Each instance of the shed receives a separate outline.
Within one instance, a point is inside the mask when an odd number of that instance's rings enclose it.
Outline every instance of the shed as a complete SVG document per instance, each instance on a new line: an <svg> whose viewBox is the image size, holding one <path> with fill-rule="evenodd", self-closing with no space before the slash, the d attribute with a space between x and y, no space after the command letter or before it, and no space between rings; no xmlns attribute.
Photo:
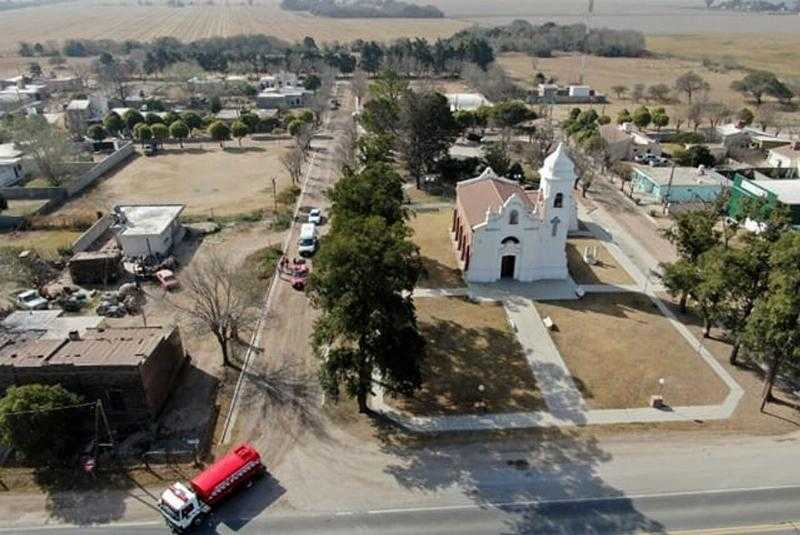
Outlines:
<svg viewBox="0 0 800 535"><path fill-rule="evenodd" d="M158 205L119 205L114 208L117 221L112 227L118 242L126 257L168 256L175 243L181 239L183 231L178 219L185 207L183 204L160 204Z"/></svg>

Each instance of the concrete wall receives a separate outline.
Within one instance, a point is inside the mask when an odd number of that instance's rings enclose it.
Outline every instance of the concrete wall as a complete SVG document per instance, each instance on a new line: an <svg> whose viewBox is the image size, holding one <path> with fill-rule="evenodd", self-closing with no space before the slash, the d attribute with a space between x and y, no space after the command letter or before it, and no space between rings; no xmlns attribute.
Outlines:
<svg viewBox="0 0 800 535"><path fill-rule="evenodd" d="M114 217L110 214L106 214L98 220L86 231L77 239L72 243L72 249L74 253L85 251L93 243L114 223Z"/></svg>
<svg viewBox="0 0 800 535"><path fill-rule="evenodd" d="M36 188L14 187L8 187L6 188L0 188L0 192L7 200L31 200L54 199L64 200L67 196L67 191L63 188L54 187Z"/></svg>
<svg viewBox="0 0 800 535"><path fill-rule="evenodd" d="M170 394L174 383L187 359L177 327L170 335L166 341L160 345L156 352L146 359L144 363L140 366L140 370L144 392L151 415L155 417L160 413Z"/></svg>
<svg viewBox="0 0 800 535"><path fill-rule="evenodd" d="M102 161L93 167L81 177L72 183L67 188L67 193L70 198L80 192L92 184L99 178L130 157L134 154L135 150L133 143L127 140L120 148Z"/></svg>
<svg viewBox="0 0 800 535"><path fill-rule="evenodd" d="M19 227L25 223L25 218L20 216L8 216L0 214L0 229L15 229Z"/></svg>

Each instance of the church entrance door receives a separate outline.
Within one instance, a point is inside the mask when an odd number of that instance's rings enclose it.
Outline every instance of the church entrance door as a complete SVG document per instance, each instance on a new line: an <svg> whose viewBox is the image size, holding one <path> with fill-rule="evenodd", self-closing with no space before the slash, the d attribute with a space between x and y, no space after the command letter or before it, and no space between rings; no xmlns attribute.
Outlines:
<svg viewBox="0 0 800 535"><path fill-rule="evenodd" d="M506 279L510 278L514 278L516 256L511 255L507 255L502 257L501 262L501 278Z"/></svg>

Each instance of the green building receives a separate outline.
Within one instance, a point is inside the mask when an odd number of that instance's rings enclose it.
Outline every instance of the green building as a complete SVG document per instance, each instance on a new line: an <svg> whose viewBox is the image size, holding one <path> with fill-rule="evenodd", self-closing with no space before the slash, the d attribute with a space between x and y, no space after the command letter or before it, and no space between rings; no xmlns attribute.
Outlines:
<svg viewBox="0 0 800 535"><path fill-rule="evenodd" d="M779 203L789 208L793 225L800 226L800 179L759 179L751 180L742 175L737 173L734 177L728 208L728 213L732 218L740 214L743 206L744 199L760 199L765 200L768 207L774 207ZM746 222L745 227L751 230L757 230L757 224L753 222Z"/></svg>

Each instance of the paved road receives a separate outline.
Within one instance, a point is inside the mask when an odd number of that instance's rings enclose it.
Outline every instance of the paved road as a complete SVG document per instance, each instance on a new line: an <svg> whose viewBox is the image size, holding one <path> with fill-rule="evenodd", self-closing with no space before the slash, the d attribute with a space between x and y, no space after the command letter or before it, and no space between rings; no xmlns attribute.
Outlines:
<svg viewBox="0 0 800 535"><path fill-rule="evenodd" d="M306 535L327 534L467 534L518 533L542 534L631 533L687 533L714 535L746 533L798 534L800 523L792 523L800 517L797 505L800 498L800 486L768 489L747 489L709 493L689 493L580 500L558 500L533 503L524 501L421 508L339 512L308 515L296 514L263 516L253 519L237 517L232 503L193 533L202 534L257 533ZM97 528L28 528L23 532L44 534L59 533L136 534L163 533L167 530L159 521L139 524L126 524Z"/></svg>

